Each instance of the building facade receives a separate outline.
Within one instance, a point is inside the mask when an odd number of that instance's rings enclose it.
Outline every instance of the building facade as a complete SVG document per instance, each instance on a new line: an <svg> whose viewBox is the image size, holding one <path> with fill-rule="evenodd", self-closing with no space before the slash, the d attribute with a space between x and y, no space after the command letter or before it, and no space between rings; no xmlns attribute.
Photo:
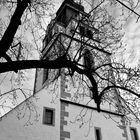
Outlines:
<svg viewBox="0 0 140 140"><path fill-rule="evenodd" d="M140 140L140 123L132 122L126 124L125 117L121 112L117 112L113 106L110 107L108 103L101 104L100 112L98 112L94 100L91 100L92 96L88 90L85 85L80 86L80 81L77 74L73 80L65 75L68 72L64 69L59 70L37 69L36 73L35 88L35 94L26 101L22 103L14 109L7 114L1 118L0 125L0 140L68 140L76 140L78 139L85 140ZM79 45L83 45L81 40L86 38L92 41L89 43L83 43L87 46L87 50L84 50L84 57L80 61L86 65L89 68L94 65L93 59L90 55L90 47L92 47L92 42L95 41L92 37L93 32L98 32L97 28L92 28L87 22L84 18L86 19L90 16L84 11L84 7L79 3L77 3L72 0L65 0L62 4L58 10L56 14L56 18L52 20L48 26L45 37L43 41L43 46L42 55L41 59L46 59L53 60L61 56L65 53L64 48L68 48L70 43L75 47L71 47L70 54L72 57ZM113 92L114 104L118 104L116 91L111 91ZM77 84L73 84L74 81ZM84 22L80 21L84 20ZM80 24L80 26L76 25Z"/></svg>

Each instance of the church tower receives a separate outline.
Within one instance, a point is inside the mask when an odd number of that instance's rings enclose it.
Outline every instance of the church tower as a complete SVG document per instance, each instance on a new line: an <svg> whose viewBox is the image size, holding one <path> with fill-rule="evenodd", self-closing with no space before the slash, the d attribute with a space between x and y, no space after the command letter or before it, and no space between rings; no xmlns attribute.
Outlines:
<svg viewBox="0 0 140 140"><path fill-rule="evenodd" d="M93 97L86 87L84 90L83 87L78 85L73 86L72 82L76 82L79 84L75 77L74 79L75 81L70 80L66 75L67 71L65 69L57 70L39 69L37 71L35 87L35 92L39 91L43 88L48 87L49 83L56 80L58 88L59 93L55 94L56 98L52 101L55 102L56 100L58 108L46 107L45 114L46 118L48 117L49 123L55 125L54 120L57 118L59 121L60 125L59 129L60 133L60 140L72 139L74 140L78 138L85 140L84 136L88 137L88 139L94 139L99 140L104 139L108 139L108 133L114 129L115 131L110 134L110 137L116 135L116 139L117 140L124 134L124 137L122 137L122 140L127 140L126 131L116 127L116 123L109 119L105 119L109 116L114 119L120 122L120 126L124 126L121 122L123 115L110 110L106 110L106 107L101 108L100 113L98 113L94 100L90 101ZM99 44L100 42L98 33L100 33L98 29L92 25L92 21L90 15L90 13L86 13L83 6L81 5L81 1L77 2L73 0L64 0L62 4L56 13L56 18L52 19L46 30L46 35L43 41L42 57L40 58L43 59L54 60L62 56L66 53L67 49L70 48L68 55L71 59L71 60L75 60L80 62L84 65L84 69L89 69L93 70L97 59L92 57L96 54L96 50L92 52L95 44ZM83 48L79 52L83 57L79 59L75 57L75 53L79 48ZM107 52L100 52L100 49L96 48L100 53L102 55L108 55ZM56 116L55 111L60 112L60 117ZM112 126L106 131L107 124ZM92 130L92 136L87 134ZM116 134L116 129L118 133ZM77 128L80 127L81 129Z"/></svg>
<svg viewBox="0 0 140 140"><path fill-rule="evenodd" d="M34 95L22 103L3 117L0 123L0 139L3 140L65 140L116 140L139 140L140 125L137 122L127 127L124 121L124 115L116 109L116 105L118 105L118 98L115 90L110 90L107 96L103 98L112 97L108 102L101 101L100 110L99 113L96 105L97 99L96 95L91 92L91 84L87 77L81 74L81 75L71 69L65 68L61 69L37 69L36 72ZM108 62L112 61L108 58L109 53L100 47L100 40L99 29L96 25L95 19L91 13L84 12L87 10L83 0L64 0L60 7L56 13L56 17L52 19L50 23L47 27L46 34L43 41L43 45L41 59L54 60L66 56L65 58L72 61L76 64L78 61L78 68L93 74L93 78L98 82L99 90L104 85L103 80L99 80L97 76L94 72L98 67L98 71L99 73L101 70L102 76L108 76L110 80L114 80L111 69L104 70L99 68L101 62ZM96 2L92 0L92 8Z"/></svg>

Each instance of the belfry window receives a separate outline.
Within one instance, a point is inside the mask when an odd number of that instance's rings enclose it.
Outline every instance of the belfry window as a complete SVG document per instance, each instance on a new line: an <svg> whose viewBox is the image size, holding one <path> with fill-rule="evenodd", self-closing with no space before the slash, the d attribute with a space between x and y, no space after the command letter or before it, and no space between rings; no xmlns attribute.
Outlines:
<svg viewBox="0 0 140 140"><path fill-rule="evenodd" d="M94 65L94 61L93 57L91 53L88 49L85 49L84 52L84 63L85 69L89 69L88 70L92 69Z"/></svg>

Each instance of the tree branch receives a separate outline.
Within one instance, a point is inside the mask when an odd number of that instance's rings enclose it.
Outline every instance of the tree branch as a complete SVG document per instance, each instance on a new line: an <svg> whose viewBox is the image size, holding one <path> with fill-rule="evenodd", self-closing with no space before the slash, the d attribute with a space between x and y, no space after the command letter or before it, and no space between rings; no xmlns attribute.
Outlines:
<svg viewBox="0 0 140 140"><path fill-rule="evenodd" d="M108 86L105 88L103 90L100 94L99 96L100 100L105 93L105 91L106 91L113 88L121 89L125 91L127 91L131 93L139 98L140 98L140 94L135 93L135 92L130 89L125 88L125 87L114 85L112 86Z"/></svg>
<svg viewBox="0 0 140 140"><path fill-rule="evenodd" d="M139 19L140 17L140 15L132 9L130 8L119 0L116 0L116 1L129 10L133 13L137 15L138 17Z"/></svg>
<svg viewBox="0 0 140 140"><path fill-rule="evenodd" d="M20 2L18 2L17 6L13 15L7 28L0 42L0 58L3 57L3 54L7 54L6 53L10 47L13 41L13 39L15 35L19 25L21 25L21 18L25 10L30 2L30 0L23 0Z"/></svg>

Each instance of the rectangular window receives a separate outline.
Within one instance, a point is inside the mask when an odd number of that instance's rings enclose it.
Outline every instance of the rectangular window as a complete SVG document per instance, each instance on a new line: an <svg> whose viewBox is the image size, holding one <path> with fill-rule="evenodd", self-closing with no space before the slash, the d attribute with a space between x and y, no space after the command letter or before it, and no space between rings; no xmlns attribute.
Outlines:
<svg viewBox="0 0 140 140"><path fill-rule="evenodd" d="M101 128L95 127L95 140L101 140Z"/></svg>
<svg viewBox="0 0 140 140"><path fill-rule="evenodd" d="M54 125L54 112L55 110L51 108L44 107L43 114L43 124L52 125Z"/></svg>
<svg viewBox="0 0 140 140"><path fill-rule="evenodd" d="M44 69L43 72L43 83L45 83L45 82L48 78L48 69Z"/></svg>
<svg viewBox="0 0 140 140"><path fill-rule="evenodd" d="M87 33L86 33L88 38L91 39L92 39L92 35L93 37L92 32L92 31L88 29L87 28Z"/></svg>
<svg viewBox="0 0 140 140"><path fill-rule="evenodd" d="M131 134L132 140L138 140L138 136L136 128L130 128L130 132Z"/></svg>
<svg viewBox="0 0 140 140"><path fill-rule="evenodd" d="M89 29L82 26L80 26L79 29L81 35L89 38L90 39L94 38L93 37L92 31Z"/></svg>
<svg viewBox="0 0 140 140"><path fill-rule="evenodd" d="M90 69L94 68L94 59L92 53L89 51L91 50L85 49L83 54L84 56L84 63L85 69L91 70Z"/></svg>
<svg viewBox="0 0 140 140"><path fill-rule="evenodd" d="M82 26L80 26L79 29L81 35L84 36L85 36L85 28Z"/></svg>

